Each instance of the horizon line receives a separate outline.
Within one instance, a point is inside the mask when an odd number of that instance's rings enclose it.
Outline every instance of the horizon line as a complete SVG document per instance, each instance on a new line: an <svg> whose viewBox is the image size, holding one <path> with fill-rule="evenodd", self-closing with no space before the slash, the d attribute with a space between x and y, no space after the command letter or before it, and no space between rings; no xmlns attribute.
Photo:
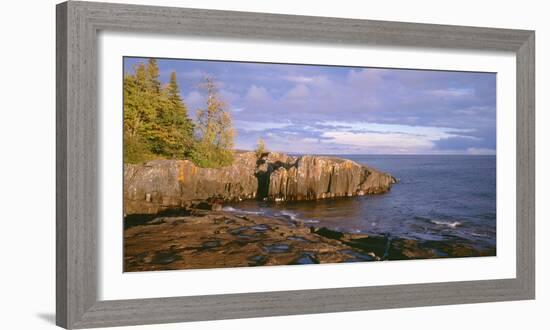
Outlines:
<svg viewBox="0 0 550 330"><path fill-rule="evenodd" d="M304 153L292 152L276 150L275 149L267 152L274 152L287 154L292 155L312 155L329 156L346 155L369 156L496 156L496 153L492 154L489 153L485 154L458 153L448 153L450 154L442 153L395 153L389 153L385 154L379 153ZM235 149L236 152L253 152L256 150Z"/></svg>

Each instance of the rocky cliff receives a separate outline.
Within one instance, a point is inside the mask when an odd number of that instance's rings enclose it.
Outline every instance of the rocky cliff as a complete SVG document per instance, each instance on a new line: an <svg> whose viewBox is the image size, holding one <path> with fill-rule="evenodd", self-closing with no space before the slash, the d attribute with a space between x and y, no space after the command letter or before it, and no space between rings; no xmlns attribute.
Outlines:
<svg viewBox="0 0 550 330"><path fill-rule="evenodd" d="M294 157L279 153L266 153L259 160L253 152L237 153L233 165L217 169L201 168L186 160L157 160L138 165L128 164L124 166L124 214L152 214L169 208L186 207L198 202L208 200L235 201L254 198L281 201L318 200L326 198L347 197L359 195L383 193L389 190L395 179L390 175L345 159L320 156L308 156Z"/></svg>

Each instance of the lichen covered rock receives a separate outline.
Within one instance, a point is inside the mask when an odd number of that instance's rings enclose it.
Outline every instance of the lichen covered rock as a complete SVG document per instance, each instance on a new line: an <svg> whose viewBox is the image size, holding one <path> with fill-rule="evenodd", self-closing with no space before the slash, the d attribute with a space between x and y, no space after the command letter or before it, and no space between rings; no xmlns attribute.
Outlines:
<svg viewBox="0 0 550 330"><path fill-rule="evenodd" d="M252 153L243 153L236 156L234 163L230 166L219 168L201 168L186 160L157 160L138 165L126 164L124 170L124 206L125 214L133 214L140 213L145 214L156 213L168 208L185 207L196 201L218 199L225 201L232 201L255 198L258 188L258 181L254 174L256 166L256 156Z"/></svg>
<svg viewBox="0 0 550 330"><path fill-rule="evenodd" d="M312 200L382 193L388 191L396 180L390 175L358 164L352 161L340 158L319 156L302 156L297 158L281 153L267 153L259 160L253 152L235 154L234 164L220 168L201 168L186 160L156 160L138 165L127 164L124 168L124 214L152 214L171 208L185 208L201 201L210 201L225 202L256 198L274 201L291 201Z"/></svg>
<svg viewBox="0 0 550 330"><path fill-rule="evenodd" d="M347 197L359 195L383 193L388 191L396 180L390 175L358 164L349 160L331 157L313 156L302 156L290 168L279 167L270 174L270 183L267 198L274 201L287 201L316 200L328 198Z"/></svg>

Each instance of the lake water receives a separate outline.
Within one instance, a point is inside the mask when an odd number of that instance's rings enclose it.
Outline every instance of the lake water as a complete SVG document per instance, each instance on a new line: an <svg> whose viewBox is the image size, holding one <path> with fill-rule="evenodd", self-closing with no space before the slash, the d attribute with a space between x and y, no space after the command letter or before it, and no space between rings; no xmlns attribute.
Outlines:
<svg viewBox="0 0 550 330"><path fill-rule="evenodd" d="M365 164L391 174L399 180L388 193L343 199L278 204L254 201L248 201L226 206L226 210L237 209L257 213L287 217L308 222L317 227L324 226L333 229L348 232L379 234L389 234L393 236L424 240L465 240L480 248L496 248L496 156L418 155L337 155L361 164Z"/></svg>

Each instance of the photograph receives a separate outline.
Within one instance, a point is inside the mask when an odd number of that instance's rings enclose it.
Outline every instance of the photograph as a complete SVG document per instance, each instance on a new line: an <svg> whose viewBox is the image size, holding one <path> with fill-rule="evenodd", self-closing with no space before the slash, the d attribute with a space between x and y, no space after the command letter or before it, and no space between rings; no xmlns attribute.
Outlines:
<svg viewBox="0 0 550 330"><path fill-rule="evenodd" d="M550 18L543 2L462 1L455 4L439 1L277 1L32 0L3 2L2 101L2 204L4 265L0 291L5 304L0 330L106 329L177 330L334 330L341 327L437 330L515 329L536 330L550 324L550 206L550 147L550 92Z"/></svg>
<svg viewBox="0 0 550 330"><path fill-rule="evenodd" d="M123 60L123 122L120 135L123 140L123 272L135 272L259 266L298 265L496 256L497 215L496 210L496 73L287 63L270 63L125 56Z"/></svg>

